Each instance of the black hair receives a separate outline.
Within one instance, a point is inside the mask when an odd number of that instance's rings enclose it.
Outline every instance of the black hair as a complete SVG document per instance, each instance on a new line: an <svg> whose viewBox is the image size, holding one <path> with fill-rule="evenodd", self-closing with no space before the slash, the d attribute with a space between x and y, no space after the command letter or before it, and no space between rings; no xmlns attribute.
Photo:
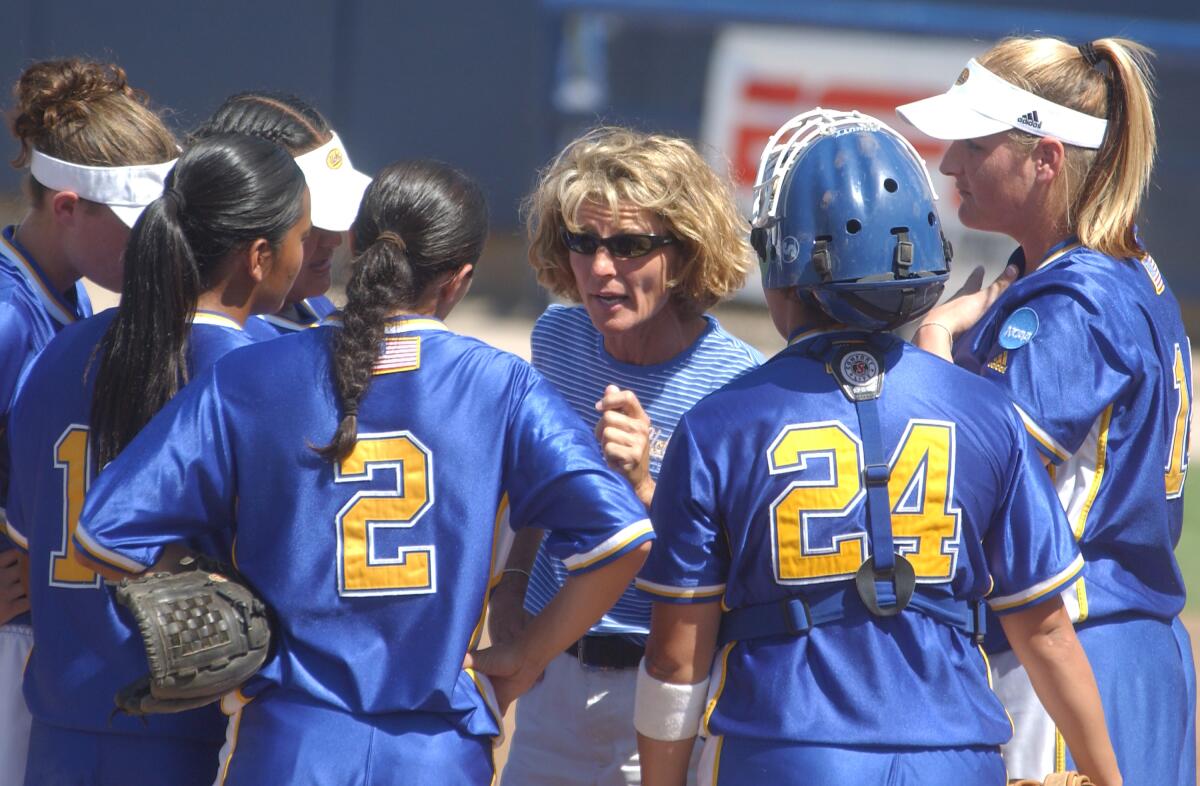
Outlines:
<svg viewBox="0 0 1200 786"><path fill-rule="evenodd" d="M229 97L208 120L193 132L189 138L194 142L218 134L233 133L260 137L276 143L295 156L314 150L331 140L332 132L325 118L313 107L298 97L289 94L270 92L244 92Z"/></svg>
<svg viewBox="0 0 1200 786"><path fill-rule="evenodd" d="M440 275L477 263L486 239L488 216L485 199L479 185L465 174L440 162L417 161L395 163L381 171L368 188L351 231L356 252L342 316L343 327L334 340L334 381L342 415L331 443L316 451L329 460L341 460L351 453L356 442L358 405L369 386L389 314L412 307Z"/></svg>
<svg viewBox="0 0 1200 786"><path fill-rule="evenodd" d="M124 256L124 275L120 307L98 347L99 363L90 419L99 467L112 460L187 380L186 347L198 298L226 275L224 262L233 250L263 238L275 248L301 217L305 180L292 158L275 144L249 136L225 135L202 140L185 151L167 177L163 196L149 204L134 226Z"/></svg>

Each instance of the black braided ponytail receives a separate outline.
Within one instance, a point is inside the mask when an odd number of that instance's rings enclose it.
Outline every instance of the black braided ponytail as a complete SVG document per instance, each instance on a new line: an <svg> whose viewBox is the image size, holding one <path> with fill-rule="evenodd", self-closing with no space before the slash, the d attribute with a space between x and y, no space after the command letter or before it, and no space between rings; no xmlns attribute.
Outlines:
<svg viewBox="0 0 1200 786"><path fill-rule="evenodd" d="M316 109L300 98L289 94L263 91L239 93L228 98L205 123L191 133L190 140L194 142L217 134L234 133L260 137L276 143L295 156L314 150L330 140L332 132L326 120Z"/></svg>
<svg viewBox="0 0 1200 786"><path fill-rule="evenodd" d="M487 234L487 206L479 185L463 173L433 160L395 163L382 170L366 191L352 233L357 256L354 260L342 317L343 327L334 340L334 382L342 415L332 441L316 451L325 459L341 461L353 450L357 436L358 407L369 386L389 315L412 309L438 278L479 260Z"/></svg>

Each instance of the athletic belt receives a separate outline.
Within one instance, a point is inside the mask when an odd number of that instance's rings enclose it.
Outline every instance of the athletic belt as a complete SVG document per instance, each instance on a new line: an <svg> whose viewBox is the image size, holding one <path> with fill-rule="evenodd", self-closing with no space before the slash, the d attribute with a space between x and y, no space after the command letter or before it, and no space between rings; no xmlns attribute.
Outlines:
<svg viewBox="0 0 1200 786"><path fill-rule="evenodd" d="M723 612L718 644L774 636L803 635L816 626L845 619L874 619L852 585L820 599L810 601L796 597L773 602L743 607ZM906 608L920 612L937 621L948 625L973 638L976 644L981 643L986 629L983 605L949 598L935 598L924 595L918 587Z"/></svg>
<svg viewBox="0 0 1200 786"><path fill-rule="evenodd" d="M635 643L620 635L588 635L573 643L565 652L577 658L582 666L599 669L629 669L637 667L644 654L645 647Z"/></svg>

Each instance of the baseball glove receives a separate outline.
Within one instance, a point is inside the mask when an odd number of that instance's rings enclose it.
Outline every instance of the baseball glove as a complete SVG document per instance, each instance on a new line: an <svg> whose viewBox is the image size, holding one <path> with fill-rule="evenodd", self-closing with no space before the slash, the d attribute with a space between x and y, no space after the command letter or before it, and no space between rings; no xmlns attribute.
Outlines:
<svg viewBox="0 0 1200 786"><path fill-rule="evenodd" d="M208 704L241 685L260 668L267 655L270 636L266 606L247 587L228 577L227 573L198 567L195 558L185 558L180 565L197 567L180 573L158 573L123 580L116 591L116 600L133 614L146 651L150 674L121 689L115 696L117 708L131 714L180 712Z"/></svg>
<svg viewBox="0 0 1200 786"><path fill-rule="evenodd" d="M1093 783L1089 777L1073 771L1068 771L1050 774L1042 781L1027 779L1009 781L1009 786L1092 786Z"/></svg>

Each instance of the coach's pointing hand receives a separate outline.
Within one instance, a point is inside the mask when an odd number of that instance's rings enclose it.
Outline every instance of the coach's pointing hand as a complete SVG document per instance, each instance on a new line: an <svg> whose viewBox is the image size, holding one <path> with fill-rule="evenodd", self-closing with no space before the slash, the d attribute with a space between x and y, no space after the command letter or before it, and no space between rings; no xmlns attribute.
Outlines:
<svg viewBox="0 0 1200 786"><path fill-rule="evenodd" d="M607 385L602 398L594 406L601 414L595 430L603 454L609 466L623 474L629 482L644 505L649 509L655 488L655 483L649 472L650 420L633 391L620 389L617 385Z"/></svg>

